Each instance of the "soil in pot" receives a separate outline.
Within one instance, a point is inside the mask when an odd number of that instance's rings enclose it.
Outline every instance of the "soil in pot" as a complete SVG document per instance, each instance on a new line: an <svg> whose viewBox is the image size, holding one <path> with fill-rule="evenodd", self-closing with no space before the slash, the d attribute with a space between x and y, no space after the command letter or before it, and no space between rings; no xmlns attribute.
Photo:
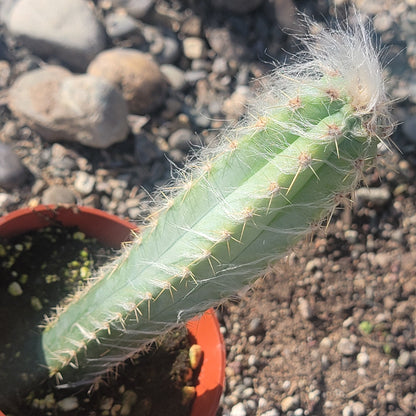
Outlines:
<svg viewBox="0 0 416 416"><path fill-rule="evenodd" d="M2 336L0 347L0 386L14 385L13 379L18 379L24 383L32 378L30 369L34 369L39 376L35 363L40 337L39 326L54 306L81 284L90 278L94 270L114 254L113 250L103 248L95 239L87 238L85 234L74 228L48 227L21 236L12 241L0 242L0 332ZM108 415L112 416L125 415L145 416L184 415L190 414L196 376L188 363L190 343L186 328L180 328L165 337L157 347L153 347L146 354L134 357L118 369L117 377L112 376L103 381L98 389L90 392L88 388L68 391L56 389L50 379L16 397L13 392L6 393L6 387L0 394L0 409L7 414L18 416L62 415L69 416ZM7 393L8 398L2 398Z"/></svg>

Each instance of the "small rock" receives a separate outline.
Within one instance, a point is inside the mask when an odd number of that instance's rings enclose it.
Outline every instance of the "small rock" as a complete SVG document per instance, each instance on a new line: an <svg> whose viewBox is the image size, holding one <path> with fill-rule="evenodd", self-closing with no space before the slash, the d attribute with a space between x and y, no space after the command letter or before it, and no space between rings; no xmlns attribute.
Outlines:
<svg viewBox="0 0 416 416"><path fill-rule="evenodd" d="M76 204L76 199L72 192L64 186L58 185L54 185L45 190L42 197L42 203L46 205L51 204Z"/></svg>
<svg viewBox="0 0 416 416"><path fill-rule="evenodd" d="M106 47L105 32L88 3L82 0L19 0L13 8L7 20L7 25L10 32L36 54L46 57L56 57L75 70L83 71L95 55Z"/></svg>
<svg viewBox="0 0 416 416"><path fill-rule="evenodd" d="M299 298L298 303L298 308L299 312L303 319L307 320L311 320L313 317L314 316L312 308L307 300L303 298Z"/></svg>
<svg viewBox="0 0 416 416"><path fill-rule="evenodd" d="M19 283L15 281L15 282L10 283L8 287L8 293L12 296L21 296L23 293L23 291Z"/></svg>
<svg viewBox="0 0 416 416"><path fill-rule="evenodd" d="M172 133L169 137L168 141L169 147L177 149L184 151L188 151L192 144L197 144L198 140L197 136L190 130L185 128L181 128Z"/></svg>
<svg viewBox="0 0 416 416"><path fill-rule="evenodd" d="M132 408L137 401L137 395L134 391L130 390L126 390L123 395L122 400L122 406L120 410L120 416L129 416L131 412Z"/></svg>
<svg viewBox="0 0 416 416"><path fill-rule="evenodd" d="M406 407L411 410L416 409L416 404L415 395L412 393L408 393L403 397L402 402L404 405Z"/></svg>
<svg viewBox="0 0 416 416"><path fill-rule="evenodd" d="M50 141L61 140L76 141L87 146L99 148L105 148L117 142L124 140L128 132L127 107L119 91L109 83L104 80L88 75L73 75L68 71L60 67L50 66L23 74L15 82L9 91L9 106L15 115L20 118L36 131L45 139Z"/></svg>
<svg viewBox="0 0 416 416"><path fill-rule="evenodd" d="M210 28L206 30L205 35L208 41L209 45L218 55L223 57L229 61L234 60L238 61L245 58L249 56L250 53L246 45L246 40L232 32L228 28L224 27L220 27L218 28Z"/></svg>
<svg viewBox="0 0 416 416"><path fill-rule="evenodd" d="M283 412L286 412L290 410L295 410L299 405L299 396L295 395L293 396L288 396L282 399L280 405Z"/></svg>
<svg viewBox="0 0 416 416"><path fill-rule="evenodd" d="M354 355L356 351L356 347L355 344L348 339L346 338L341 338L337 346L337 349L339 353L346 356L350 356Z"/></svg>
<svg viewBox="0 0 416 416"><path fill-rule="evenodd" d="M205 57L206 55L206 47L205 43L202 38L194 37L188 37L183 40L183 50L184 54L187 58L192 60L197 59L201 59Z"/></svg>
<svg viewBox="0 0 416 416"><path fill-rule="evenodd" d="M183 89L184 88L186 84L184 71L183 71L179 68L173 65L169 64L164 64L166 65L161 65L160 69L163 74L166 78L172 88L173 89L178 91Z"/></svg>
<svg viewBox="0 0 416 416"><path fill-rule="evenodd" d="M377 188L362 188L358 189L355 193L356 198L359 205L363 205L363 203L371 203L377 207L383 207L391 198L391 194L390 190L384 187L379 187Z"/></svg>
<svg viewBox="0 0 416 416"><path fill-rule="evenodd" d="M146 25L141 25L142 33L148 45L148 51L156 60L160 64L174 64L177 60L180 54L180 45L176 36L171 33L166 33L154 26Z"/></svg>
<svg viewBox="0 0 416 416"><path fill-rule="evenodd" d="M261 414L260 416L280 416L280 412L276 409L274 408Z"/></svg>
<svg viewBox="0 0 416 416"><path fill-rule="evenodd" d="M358 402L354 402L350 405L352 412L352 416L363 416L366 414L365 409L365 407L363 403L356 401Z"/></svg>
<svg viewBox="0 0 416 416"><path fill-rule="evenodd" d="M11 190L16 187L20 185L25 181L26 177L26 171L22 163L10 147L6 144L0 143L0 186L6 190Z"/></svg>
<svg viewBox="0 0 416 416"><path fill-rule="evenodd" d="M58 401L57 404L60 409L65 412L68 412L77 409L79 405L77 397L73 396L69 396L71 397L67 397L62 400Z"/></svg>
<svg viewBox="0 0 416 416"><path fill-rule="evenodd" d="M386 402L389 404L395 404L396 402L396 397L394 393L395 392L387 392L386 395Z"/></svg>
<svg viewBox="0 0 416 416"><path fill-rule="evenodd" d="M324 337L320 342L320 348L321 350L326 352L327 351L332 347L332 342L330 338L326 337Z"/></svg>
<svg viewBox="0 0 416 416"><path fill-rule="evenodd" d="M251 366L256 366L258 364L258 360L256 356L253 354L251 354L248 358L248 365Z"/></svg>
<svg viewBox="0 0 416 416"><path fill-rule="evenodd" d="M313 390L308 393L308 399L312 402L317 403L320 399L321 391L318 389L314 390Z"/></svg>
<svg viewBox="0 0 416 416"><path fill-rule="evenodd" d="M342 416L353 416L352 406L348 405L347 406L343 408L342 412Z"/></svg>
<svg viewBox="0 0 416 416"><path fill-rule="evenodd" d="M78 171L75 176L74 186L76 190L82 194L83 195L87 195L91 193L94 188L96 180L94 176L82 171Z"/></svg>
<svg viewBox="0 0 416 416"><path fill-rule="evenodd" d="M400 366L405 368L409 366L411 363L411 353L408 351L404 351L401 351L398 358L397 357L397 362Z"/></svg>
<svg viewBox="0 0 416 416"><path fill-rule="evenodd" d="M250 335L260 335L264 333L264 327L261 319L259 318L253 318L250 322L247 329L247 333Z"/></svg>
<svg viewBox="0 0 416 416"><path fill-rule="evenodd" d="M181 33L188 36L194 36L198 37L201 33L202 23L200 16L192 15L189 17L182 23L181 28Z"/></svg>
<svg viewBox="0 0 416 416"><path fill-rule="evenodd" d="M138 19L143 18L149 11L153 5L155 0L112 0L112 4L116 7L120 7L126 10L128 14Z"/></svg>
<svg viewBox="0 0 416 416"><path fill-rule="evenodd" d="M232 408L230 414L230 416L246 416L247 414L247 412L245 408L243 403L236 403Z"/></svg>
<svg viewBox="0 0 416 416"><path fill-rule="evenodd" d="M158 65L149 55L137 50L122 48L113 48L100 53L90 64L88 68L88 73L94 76L103 78L121 89L123 96L127 103L130 111L135 114L145 114L154 111L160 107L164 102L167 90L167 83Z"/></svg>
<svg viewBox="0 0 416 416"><path fill-rule="evenodd" d="M140 33L138 23L134 18L124 13L111 13L106 16L105 22L107 34L114 39L125 38L135 33ZM144 44L144 37L143 42Z"/></svg>
<svg viewBox="0 0 416 416"><path fill-rule="evenodd" d="M369 356L366 351L361 351L361 352L357 354L357 361L360 366L363 367L367 366L369 363Z"/></svg>
<svg viewBox="0 0 416 416"><path fill-rule="evenodd" d="M254 393L254 389L251 387L247 387L249 388L244 389L241 394L241 398L243 399L247 399L251 397Z"/></svg>
<svg viewBox="0 0 416 416"><path fill-rule="evenodd" d="M303 416L304 412L305 411L301 408L297 408L299 409L296 409L293 413L294 416Z"/></svg>
<svg viewBox="0 0 416 416"><path fill-rule="evenodd" d="M345 239L351 244L355 244L358 240L358 231L354 230L346 230L345 233Z"/></svg>

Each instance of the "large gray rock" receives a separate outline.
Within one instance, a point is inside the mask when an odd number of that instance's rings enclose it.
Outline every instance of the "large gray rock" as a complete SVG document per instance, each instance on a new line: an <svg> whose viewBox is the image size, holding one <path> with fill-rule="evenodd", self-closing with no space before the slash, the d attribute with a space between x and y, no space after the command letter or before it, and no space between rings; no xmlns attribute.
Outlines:
<svg viewBox="0 0 416 416"><path fill-rule="evenodd" d="M88 68L88 73L94 76L103 78L120 88L132 114L144 114L157 110L164 102L166 97L167 87L167 82L158 65L150 55L136 50L124 48L114 48L102 52L91 62Z"/></svg>
<svg viewBox="0 0 416 416"><path fill-rule="evenodd" d="M73 69L83 71L96 54L106 47L106 39L104 29L85 0L19 0L7 16L6 20L9 31L35 53L43 57L56 57Z"/></svg>
<svg viewBox="0 0 416 416"><path fill-rule="evenodd" d="M74 75L60 67L51 66L29 72L19 77L9 91L9 99L8 104L13 113L41 135L45 139L50 141L63 140L75 141L88 146L98 148L105 148L117 142L124 140L128 132L127 113L127 106L119 90L105 80L88 75Z"/></svg>

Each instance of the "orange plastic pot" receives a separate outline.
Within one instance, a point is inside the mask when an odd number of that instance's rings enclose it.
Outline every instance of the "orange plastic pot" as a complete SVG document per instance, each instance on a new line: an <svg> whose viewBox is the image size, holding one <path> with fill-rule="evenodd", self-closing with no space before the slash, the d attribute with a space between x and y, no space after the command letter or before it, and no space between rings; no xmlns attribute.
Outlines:
<svg viewBox="0 0 416 416"><path fill-rule="evenodd" d="M40 205L35 208L23 208L0 218L0 238L10 238L37 229L56 224L67 226L76 226L88 236L97 238L103 244L115 248L119 248L122 242L127 241L131 235L131 231L137 229L136 225L115 216L93 208L74 206L44 206ZM225 351L223 339L219 328L219 324L214 311L211 309L201 316L190 321L187 326L191 339L202 347L203 355L203 360L196 388L196 395L191 412L191 416L214 416L218 408L219 402L223 389L225 374ZM0 409L0 416L4 415Z"/></svg>

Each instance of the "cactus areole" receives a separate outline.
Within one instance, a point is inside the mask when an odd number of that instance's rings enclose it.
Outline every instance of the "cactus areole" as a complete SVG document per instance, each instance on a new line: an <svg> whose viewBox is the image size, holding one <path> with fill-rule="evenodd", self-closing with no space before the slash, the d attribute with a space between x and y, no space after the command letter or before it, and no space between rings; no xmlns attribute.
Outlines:
<svg viewBox="0 0 416 416"><path fill-rule="evenodd" d="M51 374L61 378L63 385L92 382L170 328L219 303L254 281L270 263L282 256L314 226L330 215L338 204L360 183L364 170L373 164L379 143L388 137L389 123L388 105L377 55L362 24L347 29L321 30L306 41L306 50L295 65L276 69L267 80L263 93L254 101L244 122L224 132L215 146L205 149L180 172L170 188L163 189L158 196L143 232L121 253L120 258L103 269L89 285L81 290L45 323L42 340L45 359Z"/></svg>

